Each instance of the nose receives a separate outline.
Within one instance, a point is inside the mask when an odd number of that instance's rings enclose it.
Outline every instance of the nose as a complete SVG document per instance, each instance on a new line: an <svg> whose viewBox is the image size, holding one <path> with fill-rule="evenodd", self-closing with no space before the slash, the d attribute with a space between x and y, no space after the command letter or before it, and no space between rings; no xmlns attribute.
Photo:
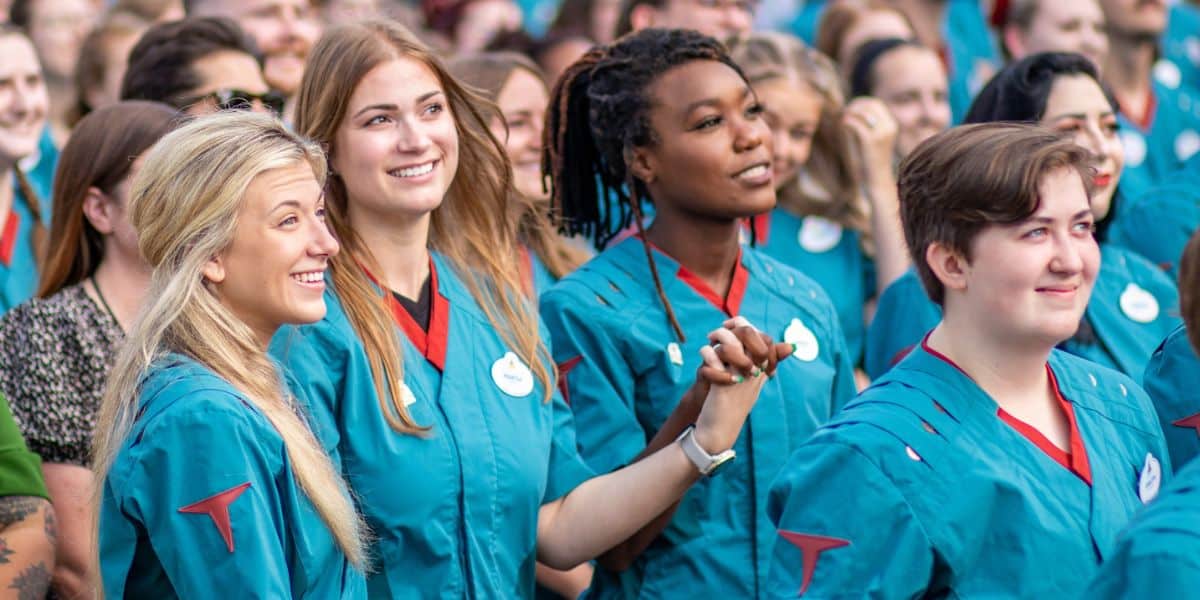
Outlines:
<svg viewBox="0 0 1200 600"><path fill-rule="evenodd" d="M740 34L750 31L753 25L753 16L752 12L741 6L736 3L733 3L725 7L724 14L724 22L726 30L731 34Z"/></svg>
<svg viewBox="0 0 1200 600"><path fill-rule="evenodd" d="M922 123L937 125L941 127L945 127L944 120L941 115L943 107L941 101L933 94L923 94L920 104L920 115Z"/></svg>
<svg viewBox="0 0 1200 600"><path fill-rule="evenodd" d="M319 220L314 220L314 224L308 250L309 256L330 258L336 255L340 249L340 245L332 233L328 222Z"/></svg>
<svg viewBox="0 0 1200 600"><path fill-rule="evenodd" d="M1095 158L1102 159L1105 157L1105 142L1103 134L1098 123L1089 123L1079 130L1079 132L1075 137L1076 144L1088 150Z"/></svg>
<svg viewBox="0 0 1200 600"><path fill-rule="evenodd" d="M1089 237L1084 240L1074 237L1064 231L1061 235L1055 235L1055 252L1050 264L1051 271L1062 275L1073 276L1081 272L1084 268L1083 249L1080 244L1095 244L1094 240Z"/></svg>
<svg viewBox="0 0 1200 600"><path fill-rule="evenodd" d="M420 154L425 152L431 145L431 140L420 124L412 122L411 118L401 118L397 127L396 149L400 152L406 154Z"/></svg>
<svg viewBox="0 0 1200 600"><path fill-rule="evenodd" d="M766 125L761 119L755 120L747 119L743 117L737 121L738 125L735 136L734 143L735 151L742 152L755 149L766 141L768 142L768 151L773 149L770 143L773 137Z"/></svg>

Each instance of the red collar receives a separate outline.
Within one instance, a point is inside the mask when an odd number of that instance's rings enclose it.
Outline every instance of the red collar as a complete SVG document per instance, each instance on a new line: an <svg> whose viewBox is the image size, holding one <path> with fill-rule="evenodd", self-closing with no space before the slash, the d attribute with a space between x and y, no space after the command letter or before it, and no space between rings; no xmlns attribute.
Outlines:
<svg viewBox="0 0 1200 600"><path fill-rule="evenodd" d="M449 303L439 292L436 265L431 256L429 263L430 277L431 310L428 333L421 327L389 290L384 290L386 300L396 324L402 329L413 346L433 365L440 371L444 371L447 350L449 317ZM363 271L374 284L380 285L377 279L364 267Z"/></svg>
<svg viewBox="0 0 1200 600"><path fill-rule="evenodd" d="M724 300L705 281L680 264L675 276L729 317L737 316L740 311L740 305L744 296L749 277L749 273L742 263L742 250L739 245L738 253L729 289ZM640 241L648 245L656 251L673 260L675 259L643 237L639 237Z"/></svg>
<svg viewBox="0 0 1200 600"><path fill-rule="evenodd" d="M1057 447L1037 429L1012 415L1002 408L997 407L997 417L1025 437L1052 459L1069 470L1090 486L1092 481L1089 461L1072 405L1062 394L1052 369L1047 363L1045 367L1059 405L1067 419L1069 426L1069 451L1065 451ZM928 333L921 343L923 349L936 358L945 362L969 377L953 360L929 346Z"/></svg>
<svg viewBox="0 0 1200 600"><path fill-rule="evenodd" d="M1148 132L1153 123L1157 108L1157 98L1153 86L1151 86L1143 114L1139 116L1135 115L1127 109L1124 103L1119 103L1122 113L1124 113L1134 125L1144 132Z"/></svg>
<svg viewBox="0 0 1200 600"><path fill-rule="evenodd" d="M761 245L765 245L769 238L771 215L771 210L751 217L746 221L754 235L756 244Z"/></svg>
<svg viewBox="0 0 1200 600"><path fill-rule="evenodd" d="M15 210L10 209L7 219L2 232L0 232L0 262L7 266L11 264L12 256L18 234L20 219L20 214Z"/></svg>

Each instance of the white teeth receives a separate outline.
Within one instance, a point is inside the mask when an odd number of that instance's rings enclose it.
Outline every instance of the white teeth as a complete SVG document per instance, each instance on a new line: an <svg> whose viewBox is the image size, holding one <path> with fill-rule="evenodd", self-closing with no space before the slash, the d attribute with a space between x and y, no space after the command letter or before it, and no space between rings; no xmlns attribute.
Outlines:
<svg viewBox="0 0 1200 600"><path fill-rule="evenodd" d="M416 177L426 174L432 171L434 166L434 162L430 162L423 165L391 171L393 175L403 178Z"/></svg>
<svg viewBox="0 0 1200 600"><path fill-rule="evenodd" d="M766 174L769 168L765 165L757 165L740 172L737 176L740 178L756 178Z"/></svg>
<svg viewBox="0 0 1200 600"><path fill-rule="evenodd" d="M310 272L294 274L291 276L295 279L303 283L317 283L323 281L324 276L323 272Z"/></svg>

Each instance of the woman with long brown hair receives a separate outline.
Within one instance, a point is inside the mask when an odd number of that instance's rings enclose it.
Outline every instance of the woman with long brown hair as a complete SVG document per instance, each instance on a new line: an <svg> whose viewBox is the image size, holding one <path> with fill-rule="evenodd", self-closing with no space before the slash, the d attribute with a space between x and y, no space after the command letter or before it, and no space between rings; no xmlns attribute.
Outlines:
<svg viewBox="0 0 1200 600"><path fill-rule="evenodd" d="M149 284L149 268L138 252L136 236L127 216L130 180L141 163L140 156L172 128L178 113L162 104L129 100L102 108L81 121L62 153L53 198L54 209L49 238L50 253L42 273L37 297L15 308L0 319L0 389L7 396L30 449L41 456L43 473L52 496L62 535L55 572L55 589L64 597L74 597L88 589L89 579L87 534L91 519L88 497L92 483L90 451L92 433L108 373Z"/></svg>
<svg viewBox="0 0 1200 600"><path fill-rule="evenodd" d="M557 569L573 567L626 539L731 454L708 454L732 447L765 379L755 376L743 383L720 367L723 361L744 374L773 370L775 358L791 349L772 345L742 319L711 332L721 349L706 351L708 374L694 388L704 406L690 435L624 469L596 478L577 454L571 414L560 393L536 308L524 295L519 274L516 232L508 217L513 185L502 145L491 135L478 98L448 74L441 62L409 32L388 21L367 21L330 30L313 50L297 99L296 128L327 147L332 173L327 190L330 222L344 249L332 262L327 316L320 322L277 335L273 348L300 383L312 414L329 437L375 536L376 572L367 581L371 597L447 596L524 597L533 595L535 559Z"/></svg>

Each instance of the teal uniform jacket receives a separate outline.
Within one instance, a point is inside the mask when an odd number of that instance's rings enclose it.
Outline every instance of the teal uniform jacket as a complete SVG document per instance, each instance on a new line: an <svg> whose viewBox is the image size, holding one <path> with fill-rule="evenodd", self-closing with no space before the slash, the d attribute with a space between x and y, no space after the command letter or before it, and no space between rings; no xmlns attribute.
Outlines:
<svg viewBox="0 0 1200 600"><path fill-rule="evenodd" d="M1171 175L1200 149L1200 94L1182 86L1170 87L1157 78L1152 81L1153 104L1148 115L1128 115L1122 112L1118 115L1119 133L1124 149L1125 159L1120 187L1128 198L1138 198L1154 186L1169 183ZM1116 218L1119 222L1131 207L1118 206Z"/></svg>
<svg viewBox="0 0 1200 600"><path fill-rule="evenodd" d="M363 576L352 568L295 478L282 438L268 420L230 384L190 358L170 354L154 364L143 381L136 420L104 483L99 542L104 595L108 598L269 598L356 599L365 596Z"/></svg>
<svg viewBox="0 0 1200 600"><path fill-rule="evenodd" d="M1195 597L1200 586L1200 464L1194 463L1178 470L1174 479L1162 491L1158 499L1137 516L1119 539L1115 549L1100 569L1083 598L1098 600L1142 598L1155 599Z"/></svg>
<svg viewBox="0 0 1200 600"><path fill-rule="evenodd" d="M22 193L14 178L13 185L15 193L9 218L0 229L0 315L33 296L37 288L39 273L32 244L32 236L35 223L26 198ZM40 140L38 154L21 163L27 178L36 195L44 227L49 228L53 174L57 164L58 153L46 131Z"/></svg>
<svg viewBox="0 0 1200 600"><path fill-rule="evenodd" d="M1036 431L1022 433L1017 422L955 365L920 347L846 407L797 451L771 488L768 513L778 528L768 594L774 598L1076 598L1103 559L1111 555L1119 532L1170 473L1169 458L1148 398L1128 376L1055 350L1047 363L1070 424L1070 454L1058 449Z"/></svg>
<svg viewBox="0 0 1200 600"><path fill-rule="evenodd" d="M1200 8L1183 0L1171 4L1167 28L1161 43L1163 61L1170 63L1171 67L1162 67L1160 62L1155 68L1167 70L1160 79L1174 80L1177 70L1179 82L1196 92L1200 92Z"/></svg>
<svg viewBox="0 0 1200 600"><path fill-rule="evenodd" d="M402 394L416 423L431 428L423 435L400 434L391 429L382 413L365 352L333 288L326 292L327 315L321 322L279 332L271 348L301 385L315 419L323 422L363 514L377 538L374 548L375 570L367 579L370 598L417 598L442 597L517 598L533 596L538 511L542 504L558 499L593 475L577 454L571 412L556 392L549 401L528 367L511 353L452 267L442 256L433 254L430 328L415 340L399 328L404 367Z"/></svg>
<svg viewBox="0 0 1200 600"><path fill-rule="evenodd" d="M953 123L960 123L975 96L997 70L1001 63L999 50L977 0L950 0L942 30L945 45L942 55L947 68L949 100L952 109ZM828 2L824 0L809 0L797 13L791 25L791 32L811 46L815 44L818 26L824 9ZM848 72L854 65L844 65L844 69Z"/></svg>
<svg viewBox="0 0 1200 600"><path fill-rule="evenodd" d="M862 251L860 234L823 218L814 216L803 217L778 208L755 221L756 248L767 255L803 273L821 286L835 306L846 341L851 362L856 365L862 361L866 332L864 306L875 294L875 270L873 260Z"/></svg>
<svg viewBox="0 0 1200 600"><path fill-rule="evenodd" d="M1084 317L1094 332L1094 340L1083 340L1080 335L1064 342L1059 346L1067 352L1120 371L1132 377L1140 378L1154 349L1180 322L1176 286L1159 268L1126 249L1107 243L1101 245L1102 263ZM875 379L883 374L940 321L940 308L926 296L915 270L911 269L886 289L880 298L874 319L868 331L866 365L868 375Z"/></svg>
<svg viewBox="0 0 1200 600"><path fill-rule="evenodd" d="M1170 177L1170 182L1151 188L1127 207L1121 210L1122 217L1112 224L1109 233L1110 240L1132 250L1160 267L1174 280L1178 275L1178 264L1186 244L1200 225L1200 154L1196 154L1179 170Z"/></svg>
<svg viewBox="0 0 1200 600"><path fill-rule="evenodd" d="M776 376L765 386L734 448L739 455L716 476L699 481L685 494L671 523L626 572L617 574L598 567L588 598L672 598L705 597L753 598L762 594L774 532L765 514L766 490L790 453L854 394L853 374L834 308L816 283L753 249L744 248L728 295L723 299L658 249L652 251L667 296L686 335L686 341L676 339L655 288L641 240L634 237L617 243L542 295L542 314L552 335L554 353L576 422L579 450L597 472L609 472L629 463L646 445L692 385L701 362L699 348L708 343L705 335L731 316L741 315L777 340L797 343L797 354L780 363Z"/></svg>
<svg viewBox="0 0 1200 600"><path fill-rule="evenodd" d="M1200 360L1189 342L1184 326L1180 326L1167 337L1151 357L1143 378L1143 386L1154 403L1171 455L1172 463L1179 470L1200 452Z"/></svg>

